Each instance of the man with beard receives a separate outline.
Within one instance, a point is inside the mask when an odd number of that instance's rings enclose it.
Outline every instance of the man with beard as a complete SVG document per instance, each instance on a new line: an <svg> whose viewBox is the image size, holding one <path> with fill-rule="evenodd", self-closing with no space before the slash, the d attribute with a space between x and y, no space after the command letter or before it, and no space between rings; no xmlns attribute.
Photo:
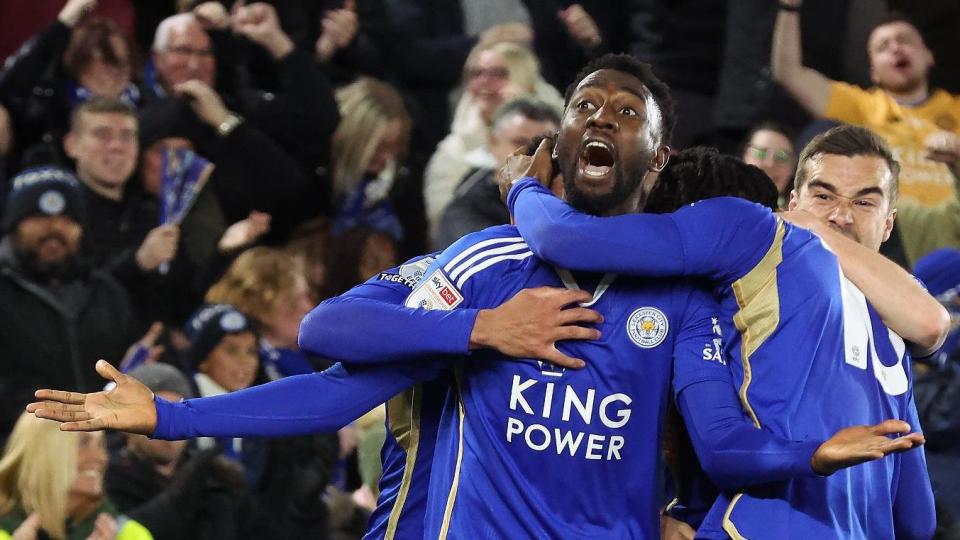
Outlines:
<svg viewBox="0 0 960 540"><path fill-rule="evenodd" d="M680 282L573 273L551 267L534 258L512 227L503 225L464 238L438 257L408 299L408 306L438 308L434 311L409 310L399 316L411 319L404 328L385 317L343 336L317 342L307 336L322 329L316 316L302 328L301 343L333 358L359 357L358 350L380 349L381 358L398 357L460 352L457 357L395 365L339 366L323 374L290 378L229 396L173 404L160 400L102 362L101 373L118 381L117 391L86 395L44 390L36 397L53 400L29 406L38 416L62 420L66 430L117 428L169 439L197 435L304 433L325 427L348 407L365 408L417 383L438 376L449 377L449 390L435 440L436 452L432 464L426 518L419 537L658 537L655 470L659 459L660 426L672 382L676 393L701 381L718 380L730 390L729 372L718 354L716 306L709 294ZM640 195L641 179L659 171L666 161L671 115L668 91L644 65L626 56L609 56L587 66L571 91L560 140L578 156L599 146L607 150L578 165L568 178L566 191L584 207L606 216L632 211ZM461 355L476 344L490 341L481 324L520 288L547 286L579 289L582 283L593 291L576 297L604 315L602 320L583 307L572 307L551 320L596 322L600 330L568 327L535 354L518 354L519 362L485 349L465 358ZM727 442L766 446L765 456L743 466L738 459L727 459L731 477L744 484L821 473L913 446L917 438L886 439L885 432L853 435L863 443L826 456L831 464L821 469L818 456L822 440L788 441L756 438L764 433L732 424ZM416 394L404 417L409 427L399 443L416 441L421 426ZM401 486L409 485L408 473L422 465L408 461ZM731 388L728 396L741 426L745 426ZM578 371L552 366L539 358L552 358ZM508 325L497 329L507 337L517 329ZM350 386L356 378L367 386ZM561 342L571 338L597 341Z"/></svg>
<svg viewBox="0 0 960 540"><path fill-rule="evenodd" d="M78 261L77 254L82 236L85 210L76 178L64 169L46 167L26 170L15 177L3 216L4 237L0 246L0 368L0 438L8 434L23 405L29 402L34 389L53 381L68 387L93 391L102 385L93 368L97 359L104 357L119 361L125 350L135 339L130 330L132 315L128 297L119 285L103 271L85 269Z"/></svg>

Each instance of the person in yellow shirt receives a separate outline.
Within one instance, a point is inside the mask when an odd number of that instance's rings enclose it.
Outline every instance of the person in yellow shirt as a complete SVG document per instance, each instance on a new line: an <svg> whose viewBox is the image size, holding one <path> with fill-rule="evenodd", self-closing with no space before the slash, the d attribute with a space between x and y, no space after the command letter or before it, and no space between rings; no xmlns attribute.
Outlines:
<svg viewBox="0 0 960 540"><path fill-rule="evenodd" d="M901 195L905 202L932 208L956 200L955 176L960 175L960 98L941 89L930 90L929 73L934 64L934 58L916 27L903 17L891 15L872 30L867 45L873 88L866 90L843 82L833 81L802 63L799 12L802 0L780 0L780 6L774 29L771 65L774 79L783 86L814 116L868 127L884 138L901 164Z"/></svg>

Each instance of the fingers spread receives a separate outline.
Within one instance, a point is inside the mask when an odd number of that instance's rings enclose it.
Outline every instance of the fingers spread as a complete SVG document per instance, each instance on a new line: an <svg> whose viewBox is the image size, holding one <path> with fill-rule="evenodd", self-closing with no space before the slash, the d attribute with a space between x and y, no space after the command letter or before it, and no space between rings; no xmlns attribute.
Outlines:
<svg viewBox="0 0 960 540"><path fill-rule="evenodd" d="M574 308L566 309L560 312L560 323L565 325L577 323L582 324L599 324L603 322L603 316L598 312L591 309L578 307Z"/></svg>
<svg viewBox="0 0 960 540"><path fill-rule="evenodd" d="M114 367L113 365L103 359L97 361L95 368L96 370L103 378L112 380L118 383L123 376L121 372Z"/></svg>
<svg viewBox="0 0 960 540"><path fill-rule="evenodd" d="M579 369L585 367L585 362L579 359L573 358L565 355L559 351L554 347L543 356L543 360L544 360L562 367L574 369Z"/></svg>
<svg viewBox="0 0 960 540"><path fill-rule="evenodd" d="M107 428L104 421L100 418L93 418L93 419L81 421L74 421L62 423L60 426L60 431L99 431Z"/></svg>
<svg viewBox="0 0 960 540"><path fill-rule="evenodd" d="M556 337L556 341L571 340L598 340L601 336L601 332L596 329L580 327L581 326L563 326L557 330Z"/></svg>

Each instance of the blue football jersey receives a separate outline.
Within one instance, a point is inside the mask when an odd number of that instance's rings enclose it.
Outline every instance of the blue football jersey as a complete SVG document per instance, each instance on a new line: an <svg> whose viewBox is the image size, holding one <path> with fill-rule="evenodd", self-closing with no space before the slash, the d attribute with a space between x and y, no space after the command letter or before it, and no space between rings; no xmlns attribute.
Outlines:
<svg viewBox="0 0 960 540"><path fill-rule="evenodd" d="M525 181L510 194L511 206L520 230L533 251L553 263L577 269L654 276L699 276L711 280L721 301L721 320L732 373L744 408L756 427L793 440L825 440L838 430L853 425L874 424L890 418L903 419L919 430L912 398L909 358L901 339L887 329L858 289L843 276L835 256L810 232L783 222L766 208L740 199L725 197L701 201L666 215L628 215L600 219L579 213L533 182ZM827 478L797 478L722 495L708 514L697 536L705 538L866 538L921 537L933 527L932 495L921 448L840 471Z"/></svg>
<svg viewBox="0 0 960 540"><path fill-rule="evenodd" d="M441 254L407 301L407 306L434 309L485 308L499 306L524 287L581 287L595 292L589 306L603 314L600 341L561 342L558 347L566 354L587 360L582 370L565 370L538 360L511 360L492 350L476 351L452 366L454 385L446 400L434 459L426 521L426 538L659 538L657 473L660 463L662 420L670 391L703 380L729 377L726 366L709 353L716 340L713 323L718 307L710 294L680 281L613 276L575 276L534 258L513 226L499 226L466 236Z"/></svg>

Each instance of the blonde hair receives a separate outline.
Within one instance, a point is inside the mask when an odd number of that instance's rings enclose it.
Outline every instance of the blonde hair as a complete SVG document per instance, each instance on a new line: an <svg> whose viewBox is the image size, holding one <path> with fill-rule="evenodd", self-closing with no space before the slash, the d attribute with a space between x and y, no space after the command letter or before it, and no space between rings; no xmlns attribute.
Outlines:
<svg viewBox="0 0 960 540"><path fill-rule="evenodd" d="M277 249L265 247L256 247L246 251L235 260L221 279L210 288L206 296L206 302L232 305L261 324L265 324L277 301L306 281L302 260L286 252Z"/></svg>
<svg viewBox="0 0 960 540"><path fill-rule="evenodd" d="M468 71L479 61L479 57L483 52L490 51L499 55L506 65L510 82L521 89L526 93L532 94L536 92L537 86L541 81L540 66L535 56L528 47L512 42L502 42L480 43L471 50L464 65L463 78L464 85L468 80Z"/></svg>
<svg viewBox="0 0 960 540"><path fill-rule="evenodd" d="M392 86L372 78L363 77L335 92L341 115L341 121L333 135L332 144L334 194L347 194L358 185L386 132L390 121L399 120L403 127L400 153L405 153L409 142L411 121L401 96Z"/></svg>
<svg viewBox="0 0 960 540"><path fill-rule="evenodd" d="M68 496L77 474L77 458L79 443L79 434L60 431L57 422L40 419L29 413L25 413L20 416L11 434L0 462L0 516L22 508L28 515L34 512L39 514L41 527L54 539L66 538Z"/></svg>

